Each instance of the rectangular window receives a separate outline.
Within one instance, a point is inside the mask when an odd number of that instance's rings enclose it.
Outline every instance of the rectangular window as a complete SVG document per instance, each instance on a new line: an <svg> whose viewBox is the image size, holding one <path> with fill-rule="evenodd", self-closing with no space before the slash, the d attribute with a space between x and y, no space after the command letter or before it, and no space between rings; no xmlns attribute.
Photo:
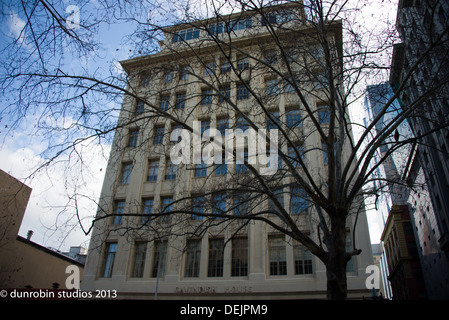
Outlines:
<svg viewBox="0 0 449 320"><path fill-rule="evenodd" d="M129 134L129 138L127 147L129 148L133 148L137 146L138 138L139 134L139 130L131 130Z"/></svg>
<svg viewBox="0 0 449 320"><path fill-rule="evenodd" d="M210 76L214 74L215 70L215 62L208 62L210 63L206 63L204 69L204 76Z"/></svg>
<svg viewBox="0 0 449 320"><path fill-rule="evenodd" d="M223 119L218 119L217 122L216 127L217 129L220 133L222 137L224 137L226 133L226 129L229 129L229 122L227 118L221 118Z"/></svg>
<svg viewBox="0 0 449 320"><path fill-rule="evenodd" d="M176 179L177 167L171 160L167 159L166 166L165 176L165 180L174 180Z"/></svg>
<svg viewBox="0 0 449 320"><path fill-rule="evenodd" d="M170 213L172 210L173 197L162 197L161 200L161 213L165 215L161 216L160 221L164 223L168 223L171 221L171 217Z"/></svg>
<svg viewBox="0 0 449 320"><path fill-rule="evenodd" d="M236 98L237 96L237 100L242 100L249 99L249 92L246 86L242 84L238 84L240 85L237 85L237 93Z"/></svg>
<svg viewBox="0 0 449 320"><path fill-rule="evenodd" d="M199 38L199 36L200 30L196 28L190 28L192 29L188 29L182 30L173 35L172 42L174 43L186 41Z"/></svg>
<svg viewBox="0 0 449 320"><path fill-rule="evenodd" d="M279 203L284 209L284 199L283 188L278 188L273 191L274 196ZM271 198L269 198L268 203L268 210L272 212L272 213L276 213L279 212L279 209Z"/></svg>
<svg viewBox="0 0 449 320"><path fill-rule="evenodd" d="M169 103L170 97L168 96L162 96L160 99L160 109L163 111L167 111L169 108Z"/></svg>
<svg viewBox="0 0 449 320"><path fill-rule="evenodd" d="M150 161L149 164L148 176L147 181L152 182L157 181L158 176L159 162L160 161Z"/></svg>
<svg viewBox="0 0 449 320"><path fill-rule="evenodd" d="M268 96L274 96L278 94L279 94L279 81L276 79L268 79L266 80L265 81L265 95Z"/></svg>
<svg viewBox="0 0 449 320"><path fill-rule="evenodd" d="M296 146L296 149L294 147L290 146L288 148L288 156L291 163L294 168L297 168L301 166L301 164L299 160L301 158L299 158L300 156L302 159L303 148L301 144L300 146ZM297 149L299 156L299 157L296 151Z"/></svg>
<svg viewBox="0 0 449 320"><path fill-rule="evenodd" d="M243 156L244 160L243 161L239 160L236 160L235 169L235 173L244 173L249 171L248 167L246 166L244 162L246 161L248 164L248 151L244 151L244 155Z"/></svg>
<svg viewBox="0 0 449 320"><path fill-rule="evenodd" d="M201 253L201 242L202 241L198 240L188 239L190 240L187 240L186 263L185 268L185 277L199 277L199 273Z"/></svg>
<svg viewBox="0 0 449 320"><path fill-rule="evenodd" d="M227 173L227 165L226 163L221 163L223 164L215 164L215 168L214 173L216 175L226 175ZM221 158L224 159L224 157ZM222 161L224 162L224 160Z"/></svg>
<svg viewBox="0 0 449 320"><path fill-rule="evenodd" d="M220 88L219 94L220 93L218 100L220 103L224 102L228 99L230 98L230 86L227 86Z"/></svg>
<svg viewBox="0 0 449 320"><path fill-rule="evenodd" d="M223 266L224 244L224 239L209 239L209 247L208 270L208 277L223 277Z"/></svg>
<svg viewBox="0 0 449 320"><path fill-rule="evenodd" d="M345 248L347 252L352 251L353 249L352 245L352 241L351 232L347 232L346 239L346 244ZM346 272L354 272L355 266L354 256L352 256L350 260L347 263L346 268Z"/></svg>
<svg viewBox="0 0 449 320"><path fill-rule="evenodd" d="M237 60L237 68L239 71L243 71L244 70L249 69L250 65L250 62L248 57L244 57Z"/></svg>
<svg viewBox="0 0 449 320"><path fill-rule="evenodd" d="M266 129L269 130L274 129L278 129L280 125L280 116L279 112L270 112L271 120L267 115L266 118Z"/></svg>
<svg viewBox="0 0 449 320"><path fill-rule="evenodd" d="M142 225L143 224L149 223L152 219L151 215L153 212L153 208L154 200L152 199L145 199L143 202L142 214L143 214L141 221Z"/></svg>
<svg viewBox="0 0 449 320"><path fill-rule="evenodd" d="M140 278L143 277L145 261L147 244L146 242L136 242L135 245L133 269L131 277L136 277Z"/></svg>
<svg viewBox="0 0 449 320"><path fill-rule="evenodd" d="M168 71L164 73L164 83L171 83L173 81L174 77L174 72L172 71Z"/></svg>
<svg viewBox="0 0 449 320"><path fill-rule="evenodd" d="M302 188L298 187L292 187L291 190L291 210L292 214L297 214L306 213L308 209L309 204L308 199L306 192Z"/></svg>
<svg viewBox="0 0 449 320"><path fill-rule="evenodd" d="M197 177L205 177L207 174L207 164L204 162L200 163L202 164L197 164L195 165L194 176Z"/></svg>
<svg viewBox="0 0 449 320"><path fill-rule="evenodd" d="M294 261L295 265L295 274L312 274L313 272L312 261L312 255L310 251L306 248L300 244L296 244L293 248Z"/></svg>
<svg viewBox="0 0 449 320"><path fill-rule="evenodd" d="M232 238L231 270L231 276L248 276L248 238Z"/></svg>
<svg viewBox="0 0 449 320"><path fill-rule="evenodd" d="M189 67L185 67L181 68L181 69L179 73L179 80L188 80L190 69L189 71Z"/></svg>
<svg viewBox="0 0 449 320"><path fill-rule="evenodd" d="M284 239L283 237L271 237L268 239L269 249L269 261L270 275L287 275L287 270L286 251Z"/></svg>
<svg viewBox="0 0 449 320"><path fill-rule="evenodd" d="M234 205L233 214L236 215L244 215L248 214L248 210L249 204L248 200L248 195L244 193L235 193L233 197L233 207Z"/></svg>
<svg viewBox="0 0 449 320"><path fill-rule="evenodd" d="M238 117L236 120L236 129L242 129L240 130L245 131L249 128L249 124L248 122L245 118L241 117Z"/></svg>
<svg viewBox="0 0 449 320"><path fill-rule="evenodd" d="M301 117L300 110L296 110L290 110L286 111L286 125L288 128L292 128L301 126Z"/></svg>
<svg viewBox="0 0 449 320"><path fill-rule="evenodd" d="M137 115L143 114L144 110L144 102L140 100L137 100L136 107L135 111L134 116L139 116Z"/></svg>
<svg viewBox="0 0 449 320"><path fill-rule="evenodd" d="M203 136L205 131L210 129L210 121L208 120L201 120L201 129L200 127L201 132L201 136Z"/></svg>
<svg viewBox="0 0 449 320"><path fill-rule="evenodd" d="M110 278L112 275L112 271L117 250L117 243L106 243L106 247L104 255L103 264L101 275L102 277L106 278Z"/></svg>
<svg viewBox="0 0 449 320"><path fill-rule="evenodd" d="M213 194L213 202L212 213L222 215L226 213L226 194L224 193Z"/></svg>
<svg viewBox="0 0 449 320"><path fill-rule="evenodd" d="M158 278L166 276L165 275L165 270L167 251L167 241L155 241L154 244L153 258L152 273L152 277L155 278L160 277Z"/></svg>
<svg viewBox="0 0 449 320"><path fill-rule="evenodd" d="M326 124L330 123L330 111L328 106L326 105L320 105L322 106L318 106L318 120L319 124Z"/></svg>
<svg viewBox="0 0 449 320"><path fill-rule="evenodd" d="M204 196L195 196L192 200L192 212L194 212L191 217L192 220L203 220L204 217L201 215L205 212L204 210L205 200Z"/></svg>
<svg viewBox="0 0 449 320"><path fill-rule="evenodd" d="M122 217L124 212L125 205L125 201L116 201L114 205L114 217L113 224L118 225L120 225L122 221Z"/></svg>
<svg viewBox="0 0 449 320"><path fill-rule="evenodd" d="M220 72L223 74L230 72L232 68L231 67L231 63L228 61L223 61L220 66Z"/></svg>
<svg viewBox="0 0 449 320"><path fill-rule="evenodd" d="M179 93L176 95L175 108L178 109L183 109L185 108L186 94L187 93Z"/></svg>
<svg viewBox="0 0 449 320"><path fill-rule="evenodd" d="M201 105L211 105L213 100L213 91L210 89L203 89L201 93Z"/></svg>
<svg viewBox="0 0 449 320"><path fill-rule="evenodd" d="M122 168L120 180L120 184L125 185L129 184L129 182L133 166L132 163L126 163L122 165Z"/></svg>
<svg viewBox="0 0 449 320"><path fill-rule="evenodd" d="M164 127L156 127L154 130L154 136L153 143L154 145L161 144L163 143L164 131Z"/></svg>

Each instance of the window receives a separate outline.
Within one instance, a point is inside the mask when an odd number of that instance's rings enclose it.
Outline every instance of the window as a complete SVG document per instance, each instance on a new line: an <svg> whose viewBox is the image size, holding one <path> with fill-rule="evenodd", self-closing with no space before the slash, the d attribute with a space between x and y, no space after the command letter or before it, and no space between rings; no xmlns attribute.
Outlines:
<svg viewBox="0 0 449 320"><path fill-rule="evenodd" d="M233 213L235 215L244 215L248 214L248 210L249 202L248 195L244 193L236 193L233 197L233 204L234 208Z"/></svg>
<svg viewBox="0 0 449 320"><path fill-rule="evenodd" d="M307 195L303 189L299 187L292 187L291 190L291 210L292 214L297 214L306 213L308 209L308 204L309 206Z"/></svg>
<svg viewBox="0 0 449 320"><path fill-rule="evenodd" d="M288 148L288 155L290 162L294 168L297 168L301 166L301 164L299 160L300 159L297 154L294 147L290 146ZM299 156L302 157L303 150L302 146L296 146L297 151L299 152Z"/></svg>
<svg viewBox="0 0 449 320"><path fill-rule="evenodd" d="M211 105L213 101L213 91L210 89L202 89L201 98L201 105Z"/></svg>
<svg viewBox="0 0 449 320"><path fill-rule="evenodd" d="M234 31L246 29L252 27L252 19L249 17L245 18L244 18L231 21L230 24L229 31Z"/></svg>
<svg viewBox="0 0 449 320"><path fill-rule="evenodd" d="M198 240L188 239L190 240L187 240L186 263L185 268L185 277L197 277L199 276L199 272L201 253L201 242L202 241Z"/></svg>
<svg viewBox="0 0 449 320"><path fill-rule="evenodd" d="M110 278L112 274L112 271L117 250L117 243L106 243L106 247L103 262L102 272L101 273L102 277L106 278Z"/></svg>
<svg viewBox="0 0 449 320"><path fill-rule="evenodd" d="M164 277L165 275L166 254L167 252L167 241L155 241L154 244L153 259L152 272L152 276L153 278L160 277Z"/></svg>
<svg viewBox="0 0 449 320"><path fill-rule="evenodd" d="M204 217L201 215L204 214L204 208L205 200L204 196L195 196L192 200L192 212L194 212L191 217L192 220L203 220Z"/></svg>
<svg viewBox="0 0 449 320"><path fill-rule="evenodd" d="M201 136L203 136L205 131L210 129L210 121L208 120L201 120Z"/></svg>
<svg viewBox="0 0 449 320"><path fill-rule="evenodd" d="M218 100L220 103L224 102L228 99L230 98L230 86L226 86L221 88L220 89L220 94Z"/></svg>
<svg viewBox="0 0 449 320"><path fill-rule="evenodd" d="M179 93L176 95L175 108L178 109L183 109L185 108L186 94L187 93Z"/></svg>
<svg viewBox="0 0 449 320"><path fill-rule="evenodd" d="M140 100L137 100L136 107L134 115L137 116L141 114L143 114L144 110L144 102Z"/></svg>
<svg viewBox="0 0 449 320"><path fill-rule="evenodd" d="M165 71L164 78L164 83L171 83L173 81L174 77L174 72L172 71L167 71L166 73Z"/></svg>
<svg viewBox="0 0 449 320"><path fill-rule="evenodd" d="M318 106L318 120L319 124L326 124L330 123L330 113L329 106L325 105L320 105L322 106Z"/></svg>
<svg viewBox="0 0 449 320"><path fill-rule="evenodd" d="M249 99L249 92L247 88L244 84L241 84L237 85L237 100L242 100Z"/></svg>
<svg viewBox="0 0 449 320"><path fill-rule="evenodd" d="M194 39L199 38L199 36L200 30L196 28L190 28L192 29L188 29L182 30L173 35L172 42L174 43L191 40Z"/></svg>
<svg viewBox="0 0 449 320"><path fill-rule="evenodd" d="M249 169L248 168L245 164L244 162L247 162L248 164L248 152L246 151L244 151L244 157L243 155L244 160L243 161L237 160L235 166L235 173L243 173L248 172Z"/></svg>
<svg viewBox="0 0 449 320"><path fill-rule="evenodd" d="M223 74L230 72L232 68L231 65L232 64L228 61L223 61L220 66L220 72Z"/></svg>
<svg viewBox="0 0 449 320"><path fill-rule="evenodd" d="M248 57L244 57L237 60L237 68L239 71L243 71L244 70L249 69L250 65L249 59Z"/></svg>
<svg viewBox="0 0 449 320"><path fill-rule="evenodd" d="M154 135L153 144L158 145L156 144L161 144L163 143L164 131L164 127L156 127L154 130Z"/></svg>
<svg viewBox="0 0 449 320"><path fill-rule="evenodd" d="M162 197L161 200L161 214L167 214L161 217L161 222L167 223L171 221L171 217L170 213L172 210L173 197Z"/></svg>
<svg viewBox="0 0 449 320"><path fill-rule="evenodd" d="M328 165L329 160L328 147L326 143L322 142L323 161L324 165Z"/></svg>
<svg viewBox="0 0 449 320"><path fill-rule="evenodd" d="M128 144L127 147L129 148L133 148L137 146L138 137L139 133L139 130L131 130L129 136Z"/></svg>
<svg viewBox="0 0 449 320"><path fill-rule="evenodd" d="M163 111L167 111L169 108L169 101L170 97L168 96L162 96L160 99L160 109Z"/></svg>
<svg viewBox="0 0 449 320"><path fill-rule="evenodd" d="M145 242L136 242L135 245L133 268L131 277L139 277L139 278L143 277L144 267L145 263L146 251L147 243Z"/></svg>
<svg viewBox="0 0 449 320"><path fill-rule="evenodd" d="M236 120L236 129L242 129L240 130L245 131L249 128L249 124L248 122L245 118L241 117L238 117Z"/></svg>
<svg viewBox="0 0 449 320"><path fill-rule="evenodd" d="M173 161L167 159L166 165L165 180L174 180L176 179L177 167L178 166L171 162Z"/></svg>
<svg viewBox="0 0 449 320"><path fill-rule="evenodd" d="M213 194L213 204L212 213L221 215L226 214L226 194L224 193Z"/></svg>
<svg viewBox="0 0 449 320"><path fill-rule="evenodd" d="M179 80L188 80L189 74L190 70L189 72L189 67L183 67L180 69L179 76Z"/></svg>
<svg viewBox="0 0 449 320"><path fill-rule="evenodd" d="M158 175L159 161L150 161L149 164L148 176L147 181L152 182L157 181Z"/></svg>
<svg viewBox="0 0 449 320"><path fill-rule="evenodd" d="M312 255L310 251L306 248L303 246L299 244L295 244L293 248L294 261L295 265L295 274L312 274L313 272L312 261Z"/></svg>
<svg viewBox="0 0 449 320"><path fill-rule="evenodd" d="M286 124L288 128L292 128L301 126L301 117L300 110L296 109L294 110L287 110L286 113Z"/></svg>
<svg viewBox="0 0 449 320"><path fill-rule="evenodd" d="M231 276L248 276L248 238L234 238L231 243L232 247L231 260Z"/></svg>
<svg viewBox="0 0 449 320"><path fill-rule="evenodd" d="M206 63L204 69L204 76L210 76L214 74L215 68L215 62L208 62L210 63Z"/></svg>
<svg viewBox="0 0 449 320"><path fill-rule="evenodd" d="M264 52L264 62L268 65L273 65L277 63L277 55L275 51Z"/></svg>
<svg viewBox="0 0 449 320"><path fill-rule="evenodd" d="M217 122L216 127L217 129L220 133L223 138L227 132L225 130L229 128L229 122L227 118L221 118L223 119L218 119Z"/></svg>
<svg viewBox="0 0 449 320"><path fill-rule="evenodd" d="M202 164L195 164L194 177L205 177L207 174L207 164L204 162L200 163Z"/></svg>
<svg viewBox="0 0 449 320"><path fill-rule="evenodd" d="M276 79L268 79L266 80L265 81L265 95L268 96L274 96L278 94L279 92L279 88L278 83L280 82Z"/></svg>
<svg viewBox="0 0 449 320"><path fill-rule="evenodd" d="M125 201L116 201L114 205L114 217L113 224L118 225L120 225L122 221L122 216L124 212L125 205Z"/></svg>
<svg viewBox="0 0 449 320"><path fill-rule="evenodd" d="M266 15L266 17L262 17L261 20L261 22L262 26L266 26L270 24L276 24L277 22L277 15L275 13L271 13L271 14Z"/></svg>
<svg viewBox="0 0 449 320"><path fill-rule="evenodd" d="M223 277L223 266L224 244L224 239L209 239L209 247L208 270L208 277Z"/></svg>
<svg viewBox="0 0 449 320"><path fill-rule="evenodd" d="M226 175L227 173L227 165L228 164L224 163L224 156L221 158L223 159L223 163L221 164L215 164L215 168L214 173L216 175Z"/></svg>
<svg viewBox="0 0 449 320"><path fill-rule="evenodd" d="M148 223L150 222L152 218L151 215L153 212L153 208L154 200L152 199L145 199L143 202L143 208L142 213L143 215L141 219L141 223L144 224Z"/></svg>
<svg viewBox="0 0 449 320"><path fill-rule="evenodd" d="M143 87L145 87L149 85L151 79L151 75L148 73L143 73L141 76L140 82L140 86Z"/></svg>
<svg viewBox="0 0 449 320"><path fill-rule="evenodd" d="M268 130L275 129L279 128L280 124L280 116L279 112L270 112L270 115L272 119L267 115L266 118L266 129Z"/></svg>
<svg viewBox="0 0 449 320"><path fill-rule="evenodd" d="M122 185L126 185L129 184L130 176L131 176L132 168L133 167L132 163L126 163L122 165L122 168L120 182Z"/></svg>
<svg viewBox="0 0 449 320"><path fill-rule="evenodd" d="M277 201L279 202L282 207L284 207L284 199L283 188L278 188L273 191L273 194ZM268 210L272 212L273 213L278 213L279 211L279 209L271 198L269 198L268 201Z"/></svg>
<svg viewBox="0 0 449 320"><path fill-rule="evenodd" d="M268 239L269 249L269 261L270 275L286 275L287 273L286 251L283 237L271 237Z"/></svg>

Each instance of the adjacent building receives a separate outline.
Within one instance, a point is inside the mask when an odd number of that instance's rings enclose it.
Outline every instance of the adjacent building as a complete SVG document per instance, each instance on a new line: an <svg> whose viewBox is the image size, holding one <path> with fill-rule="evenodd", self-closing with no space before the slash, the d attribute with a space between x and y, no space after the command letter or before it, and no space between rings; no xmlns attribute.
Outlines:
<svg viewBox="0 0 449 320"><path fill-rule="evenodd" d="M213 221L202 216L210 207L211 213L245 215L252 185L247 167L242 163L206 165L200 163L185 165L173 163L170 153L177 140L170 139L170 133L179 127L179 120L195 129L195 121L200 121L199 129L203 134L213 127L224 133L226 129L248 129L250 120L269 130L275 120L282 122L291 133L291 140L298 149L305 148L303 164L316 166L313 172L319 180L326 176L328 158L316 131L306 131L313 127L304 116L301 102L290 83L269 67L279 63L278 71L287 72L281 65L286 53L295 74L309 78L302 83L309 92L304 98L313 107L324 130L328 127L329 115L323 90L326 85L318 63L315 67L314 82L301 68L301 62L323 59L323 52L310 35L313 31L307 24L301 11L287 5L274 7L263 16L255 12L244 12L164 28L159 53L120 62L130 78L129 94L124 97L119 123L123 125L117 130L106 174L82 283L82 290L115 289L121 298L139 299L228 298L237 299L326 298L326 267L308 249L262 221L223 224L219 219L205 231L200 231L203 224ZM348 298L358 298L371 296L365 286L366 266L373 264L366 218L363 209L358 218L355 236L347 236L348 251L354 238L362 252L348 263ZM318 243L320 237L313 225L318 219L316 209L309 205L294 186L291 174L277 179L286 183L275 191L277 201L297 222L298 226ZM341 54L341 24L337 22L328 27L334 58ZM267 22L276 27L288 26L278 39L284 43L285 52L280 52L273 41ZM280 219L269 212L273 210L273 202L259 197L254 204L269 219ZM227 187L234 185L241 193L215 193L210 191L211 185ZM260 97L269 108L271 118L256 109L255 96ZM169 212L183 213L184 208L180 200L192 198L188 212L198 212L187 217ZM285 145L285 153L296 159L294 150ZM156 218L144 217L145 213L157 213ZM245 190L236 185L246 179ZM241 114L231 106L237 104ZM148 111L147 104L157 107ZM299 173L301 167L295 164Z"/></svg>
<svg viewBox="0 0 449 320"><path fill-rule="evenodd" d="M407 201L410 205L412 220L417 237L418 251L421 257L423 274L427 288L427 296L431 299L449 299L449 175L449 132L447 128L449 109L448 91L449 65L448 49L449 3L445 1L400 0L398 6L397 26L402 42L394 46L390 78L390 83L395 91L403 85L399 100L403 108L420 99L424 101L410 119L409 123L415 136L420 138L419 143L411 150L409 165L406 174L410 186L420 186L411 189Z"/></svg>

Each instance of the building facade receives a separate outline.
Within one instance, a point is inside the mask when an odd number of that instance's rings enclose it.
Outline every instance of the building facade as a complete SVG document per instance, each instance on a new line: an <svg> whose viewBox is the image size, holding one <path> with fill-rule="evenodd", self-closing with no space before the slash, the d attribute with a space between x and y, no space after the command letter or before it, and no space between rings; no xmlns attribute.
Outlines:
<svg viewBox="0 0 449 320"><path fill-rule="evenodd" d="M422 271L412 225L409 212L408 205L394 205L392 208L384 230L382 234L382 241L384 241L389 271L389 279L391 283L393 294L393 299L398 300L409 300L426 299L427 297Z"/></svg>
<svg viewBox="0 0 449 320"><path fill-rule="evenodd" d="M390 79L393 89L396 91L409 73L409 77L400 95L400 103L405 107L425 97L425 102L410 119L410 124L415 136L419 137L428 132L432 132L422 137L410 157L410 169L407 173L410 185L422 184L420 188L411 190L408 201L411 205L412 221L415 227L428 295L429 299L449 299L449 280L448 276L449 258L449 200L447 196L449 192L448 133L447 127L448 103L448 75L449 61L447 54L449 48L447 43L449 22L447 17L449 10L448 2L442 1L428 1L414 0L412 1L399 1L397 24L402 43L395 45L393 55Z"/></svg>
<svg viewBox="0 0 449 320"><path fill-rule="evenodd" d="M304 119L301 102L291 84L274 71L288 72L281 62L286 58L275 44L266 25L286 28L279 41L291 45L288 58L296 75L309 77L304 98L313 106L324 131L329 122L323 90L326 85L317 63L313 79L302 70L299 62L323 58L323 51L307 36L311 31L303 19L304 13L288 6L276 6L264 16L251 12L239 13L165 28L161 49L158 53L121 62L130 79L129 92L136 93L125 96L119 121L125 124L117 131L106 174L82 283L83 290L107 289L116 290L121 298L146 299L155 297L167 299L200 298L264 299L273 298L326 298L327 277L325 265L306 248L269 223L256 220L237 219L230 222L218 216L225 214L244 216L248 210L259 210L261 216L280 225L283 221L274 213L280 205L293 218L300 229L309 234L318 244L320 236L312 226L318 219L316 210L293 184L292 175L274 176L273 182L283 182L275 189L273 198L254 197L257 182L244 162L205 165L202 161L190 165L174 163L172 151L180 136L171 136L181 121L202 134L211 134L212 127L225 134L227 128L247 132L252 122L270 131L274 122L284 124L295 147L284 144L282 150L293 159L296 172L301 172L301 165L313 166L317 181L326 175L328 157L316 132L308 132L310 119ZM347 248L351 249L353 238L362 252L348 263L348 298L369 296L371 291L365 288L366 266L373 264L367 223L364 211L359 214L355 235L348 226ZM341 44L341 24L336 23L329 35L329 41L338 49ZM262 101L270 112L266 115L255 107ZM189 199L189 215L183 215L185 199ZM266 163L256 163L255 168L271 167L269 159ZM252 156L245 151L241 158L249 162ZM204 217L208 209L219 218ZM293 151L305 150L299 160ZM277 165L279 173L284 165L280 160ZM251 142L244 142L245 150L249 150ZM155 106L154 111L147 110L147 105ZM354 226L351 215L347 225ZM342 54L336 49L331 54ZM229 191L215 193L216 189ZM146 217L145 213L157 215Z"/></svg>

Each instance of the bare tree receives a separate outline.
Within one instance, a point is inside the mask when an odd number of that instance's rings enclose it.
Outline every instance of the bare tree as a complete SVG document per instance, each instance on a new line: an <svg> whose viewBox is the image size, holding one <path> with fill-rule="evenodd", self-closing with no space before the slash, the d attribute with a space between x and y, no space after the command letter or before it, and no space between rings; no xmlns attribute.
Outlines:
<svg viewBox="0 0 449 320"><path fill-rule="evenodd" d="M387 99L372 123L354 125L363 128L360 139L354 140L349 110L365 92L366 84L383 81L388 74L392 46L397 39L393 25L384 22L382 30L366 28L356 19L364 4L356 2L310 0L281 2L248 1L189 3L178 2L164 4L140 2L131 6L126 0L115 5L100 0L98 11L82 18L79 26L68 28L62 9L47 1L21 2L17 5L9 4L10 14L2 18L9 19L19 11L24 20L19 33L4 47L0 82L3 95L9 99L0 116L15 119L11 131L26 114L37 114L36 130L48 138L47 161L41 167L52 165L64 154L83 162L83 155L76 151L79 144L105 141L118 146L129 146L123 150L131 166L154 143L156 128L165 127L160 146L151 151L165 159L177 141L171 142L167 134L178 127L195 134L191 121L193 112L200 115L205 131L212 114L216 124L227 115L233 115L232 121L222 123L222 129L277 130L279 137L276 149L280 159L277 172L270 175L261 174L260 168L265 166L233 151L232 157L242 156L243 163L221 177L225 165L180 164L177 171L189 171L200 176L194 194L179 194L177 198L148 214L142 211L143 203L137 202L129 212L120 212L102 202L91 227L84 230L88 233L101 222L112 217L121 219L115 229L133 237L141 231L161 240L168 236L192 234L199 235L211 230L215 232L228 228L237 236L251 221L261 221L305 246L327 266L328 298L341 300L347 296L346 266L350 258L361 253L354 240L351 249L346 247L347 231L355 232L358 216L364 209L364 198L385 192L383 187L365 189L373 181L373 173L396 149L417 142L430 133L447 127L447 122L426 113L439 126L412 137L389 138L406 119L424 116L420 109L428 98L440 95L447 84L447 77L441 77L404 104L393 118L383 118L396 98L409 87L411 78L426 58L444 45L444 37L434 37L398 84L394 95ZM136 27L129 38L136 44L136 58L121 62L126 74L110 73L95 69L86 58L96 55L95 33L102 23L130 22ZM244 19L255 14L261 16L260 37L251 37L252 28ZM179 79L185 76L204 90L184 92ZM386 143L389 147L376 166L370 165L371 158ZM304 218L295 211L310 211L310 232L304 232ZM129 172L125 167L118 177L117 188L127 179ZM278 109L280 96L286 96L290 108ZM69 202L76 208L76 200L85 196L74 191ZM69 65L68 60L86 61L88 67ZM192 30L190 35L178 33L180 23ZM152 69L145 68L145 60L158 60ZM243 37L235 37L235 32L241 28L249 32ZM262 74L266 75L264 85L253 80ZM110 159L110 166L121 166L119 158ZM373 127L384 121L382 129L373 133ZM191 114L180 106L189 102ZM405 184L399 177L388 183ZM195 31L208 36L196 38ZM90 8L79 5L80 13ZM202 146L213 145L209 138ZM379 177L380 187L386 183ZM269 142L268 134L261 137ZM117 106L123 100L123 109ZM160 85L148 85L157 81Z"/></svg>

